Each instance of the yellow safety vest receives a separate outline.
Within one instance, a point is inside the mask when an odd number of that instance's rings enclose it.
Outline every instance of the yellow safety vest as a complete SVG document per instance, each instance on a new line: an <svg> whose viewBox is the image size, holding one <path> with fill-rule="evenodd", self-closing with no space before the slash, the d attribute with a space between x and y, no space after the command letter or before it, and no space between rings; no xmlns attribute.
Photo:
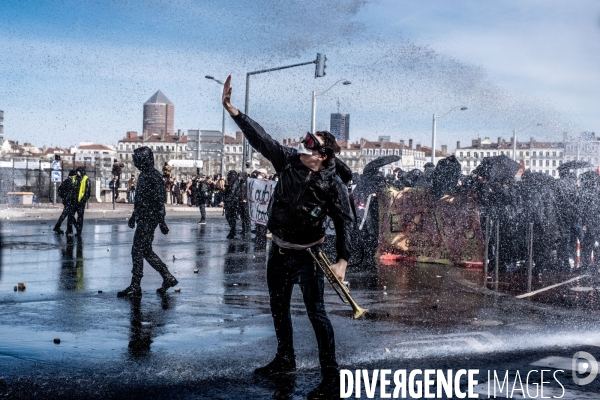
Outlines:
<svg viewBox="0 0 600 400"><path fill-rule="evenodd" d="M82 178L79 190L78 197L78 201L82 201L81 200L84 196L85 193L86 183L88 179L88 176L86 175L85 174ZM76 182L76 177L75 175L72 179L72 182L74 186Z"/></svg>

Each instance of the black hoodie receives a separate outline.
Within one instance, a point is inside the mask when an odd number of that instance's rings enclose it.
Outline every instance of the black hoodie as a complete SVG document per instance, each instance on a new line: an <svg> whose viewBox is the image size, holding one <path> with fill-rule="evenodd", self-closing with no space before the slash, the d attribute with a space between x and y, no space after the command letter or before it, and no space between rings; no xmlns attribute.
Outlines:
<svg viewBox="0 0 600 400"><path fill-rule="evenodd" d="M249 143L253 147L272 163L279 178L269 205L269 219L266 227L276 236L286 242L303 245L313 243L324 237L325 231L324 223L326 214L333 220L336 232L336 248L338 258L349 259L350 254L347 222L352 221L347 188L336 169L339 160L334 159L329 166L318 172L312 171L302 163L296 149L283 146L267 134L261 126L242 112L232 118L242 130ZM351 173L344 164L339 163L344 177L351 177Z"/></svg>
<svg viewBox="0 0 600 400"><path fill-rule="evenodd" d="M160 172L154 168L154 159L152 150L149 147L145 146L134 150L133 160L135 165L141 172L139 176L136 191L134 210L135 220L139 222L154 220L163 221L165 215L166 189L166 184Z"/></svg>

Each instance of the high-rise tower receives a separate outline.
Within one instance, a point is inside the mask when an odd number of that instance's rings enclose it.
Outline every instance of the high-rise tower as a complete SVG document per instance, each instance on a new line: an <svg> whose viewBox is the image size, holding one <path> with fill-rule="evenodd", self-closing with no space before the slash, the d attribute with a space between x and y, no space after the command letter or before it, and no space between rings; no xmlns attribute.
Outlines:
<svg viewBox="0 0 600 400"><path fill-rule="evenodd" d="M337 141L349 141L349 125L350 115L348 114L332 113L330 121L330 131Z"/></svg>
<svg viewBox="0 0 600 400"><path fill-rule="evenodd" d="M144 136L153 134L164 135L174 135L174 104L159 90L144 104L143 121L143 128Z"/></svg>

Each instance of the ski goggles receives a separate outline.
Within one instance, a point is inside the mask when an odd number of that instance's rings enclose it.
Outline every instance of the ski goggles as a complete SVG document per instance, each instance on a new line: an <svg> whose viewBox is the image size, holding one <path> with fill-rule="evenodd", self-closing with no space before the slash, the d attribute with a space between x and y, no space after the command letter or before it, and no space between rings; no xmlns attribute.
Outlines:
<svg viewBox="0 0 600 400"><path fill-rule="evenodd" d="M302 141L301 143L307 148L311 150L319 150L322 146L321 144L315 135L309 132L308 131L305 137Z"/></svg>
<svg viewBox="0 0 600 400"><path fill-rule="evenodd" d="M298 147L298 152L301 154L305 154L312 155L312 150L321 151L323 147L320 143L315 135L309 132L308 132Z"/></svg>

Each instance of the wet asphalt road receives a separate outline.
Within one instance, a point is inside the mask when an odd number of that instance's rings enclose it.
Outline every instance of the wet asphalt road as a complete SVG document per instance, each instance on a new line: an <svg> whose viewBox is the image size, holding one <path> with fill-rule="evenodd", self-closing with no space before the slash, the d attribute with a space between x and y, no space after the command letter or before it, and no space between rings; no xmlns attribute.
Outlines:
<svg viewBox="0 0 600 400"><path fill-rule="evenodd" d="M274 381L254 378L251 370L271 360L276 344L269 309L265 275L266 252L247 240L226 240L227 228L224 219L211 218L205 226L185 217L169 219L170 233L164 236L157 231L154 248L178 279L180 292L160 297L155 292L162 279L146 264L142 299L138 302L116 298L116 292L129 285L131 265L130 251L133 234L123 219L86 220L83 237L70 239L50 233L52 221L3 222L0 281L0 396L15 398L274 398L302 398L320 380L314 335L305 314L299 290L295 291L292 299L298 372ZM586 350L600 359L599 313L595 310L560 307L491 294L464 284L472 273L432 264L374 266L368 270L351 269L348 275L355 302L370 310L365 319L352 321L350 308L342 304L336 294L327 286L326 303L336 334L338 360L343 369L479 368L484 378L487 369L523 371L534 369L530 364L551 355L570 358L575 351ZM599 377L590 385L578 387L567 377L565 387L589 393L600 393ZM26 282L26 291L13 291L18 282Z"/></svg>

